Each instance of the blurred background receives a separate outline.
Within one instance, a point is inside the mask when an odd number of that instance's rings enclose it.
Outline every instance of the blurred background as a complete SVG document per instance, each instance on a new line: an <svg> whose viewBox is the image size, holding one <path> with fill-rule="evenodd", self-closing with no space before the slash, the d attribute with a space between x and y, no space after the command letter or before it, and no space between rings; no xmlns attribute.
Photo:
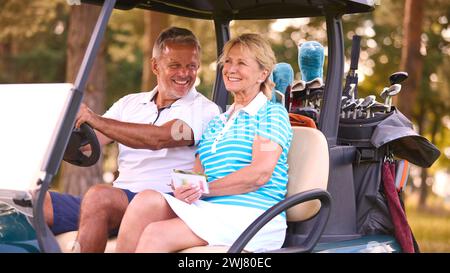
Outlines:
<svg viewBox="0 0 450 273"><path fill-rule="evenodd" d="M373 13L343 16L346 60L345 72L349 67L351 39L354 34L362 36L359 70L359 96L376 95L379 101L382 88L389 85L388 76L397 71L407 71L409 76L394 103L414 124L416 131L426 137L440 149L442 155L430 169L424 169L413 166L405 192L406 210L411 227L423 252L450 252L450 26L450 2L446 0L409 0L397 1L379 0ZM64 0L0 0L0 83L34 83L73 82L98 15L101 8L89 5L69 6ZM155 84L155 78L151 73L149 63L153 42L161 30L169 26L178 26L191 29L199 38L202 45L202 63L196 83L197 89L210 98L216 70L216 50L214 26L212 22L204 20L194 20L141 10L121 11L115 9L109 23L107 32L90 77L85 95L85 101L95 112L102 114L115 101L126 94L151 90ZM301 79L297 61L298 45L304 41L315 40L326 46L325 20L317 18L231 22L231 36L245 32L261 33L270 40L279 62L288 62L294 69L296 79ZM64 163L53 186L54 190L82 195L92 183L113 182L116 169L116 146L112 145L104 148L102 158L97 165L87 168L80 168Z"/></svg>

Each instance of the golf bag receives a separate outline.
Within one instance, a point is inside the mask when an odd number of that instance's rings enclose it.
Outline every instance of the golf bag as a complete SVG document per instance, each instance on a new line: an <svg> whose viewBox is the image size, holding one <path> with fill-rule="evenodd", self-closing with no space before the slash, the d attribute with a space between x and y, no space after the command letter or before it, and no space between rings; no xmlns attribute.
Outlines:
<svg viewBox="0 0 450 273"><path fill-rule="evenodd" d="M399 187L395 193L400 200L388 200L386 190L385 183L395 183L395 175L387 177L385 173L385 166L393 165L392 171L399 166L402 159L422 167L430 167L440 155L439 150L425 138L417 134L413 129L411 122L395 108L392 112L379 114L371 118L359 119L341 118L338 133L338 145L356 146L356 154L352 164L356 209L356 232L362 235L383 234L396 235L398 242L402 239L397 237L398 230L402 228L409 230L409 226L405 227L406 217L403 222L398 222L392 209L393 202L402 203Z"/></svg>

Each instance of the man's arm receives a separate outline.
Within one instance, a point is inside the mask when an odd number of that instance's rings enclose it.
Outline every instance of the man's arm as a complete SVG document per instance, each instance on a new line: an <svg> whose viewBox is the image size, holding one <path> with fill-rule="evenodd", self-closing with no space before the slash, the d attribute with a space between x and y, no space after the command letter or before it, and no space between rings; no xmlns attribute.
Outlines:
<svg viewBox="0 0 450 273"><path fill-rule="evenodd" d="M120 121L103 117L96 114L89 109L86 105L82 104L76 120L76 127L79 127L82 123L86 122L94 128L101 144L116 141L131 148L140 149L149 149L156 150L164 148L184 146L192 145L194 143L192 130L185 122L178 120L172 120L160 126L148 124L141 124L125 122Z"/></svg>
<svg viewBox="0 0 450 273"><path fill-rule="evenodd" d="M114 141L110 138L106 136L99 131L98 130L94 130L95 133L99 142L100 146L103 146L113 142Z"/></svg>
<svg viewBox="0 0 450 273"><path fill-rule="evenodd" d="M119 121L98 116L91 124L88 120L88 123L109 138L129 147L137 149L150 149L155 150L173 147L188 146L194 143L192 130L187 124L179 120L172 120L160 126L157 126L149 124L139 124Z"/></svg>

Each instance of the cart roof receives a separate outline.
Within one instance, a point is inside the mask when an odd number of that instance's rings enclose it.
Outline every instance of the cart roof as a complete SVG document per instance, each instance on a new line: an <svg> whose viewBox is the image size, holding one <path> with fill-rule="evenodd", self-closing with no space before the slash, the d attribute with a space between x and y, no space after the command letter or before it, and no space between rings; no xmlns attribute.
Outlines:
<svg viewBox="0 0 450 273"><path fill-rule="evenodd" d="M127 9L138 8L156 11L180 16L204 19L212 19L216 18L234 20L259 19L294 18L323 16L325 11L342 14L346 14L368 12L374 10L374 0L355 0L351 1L337 0L117 0L115 8L122 9ZM102 5L105 0L83 0L81 2Z"/></svg>

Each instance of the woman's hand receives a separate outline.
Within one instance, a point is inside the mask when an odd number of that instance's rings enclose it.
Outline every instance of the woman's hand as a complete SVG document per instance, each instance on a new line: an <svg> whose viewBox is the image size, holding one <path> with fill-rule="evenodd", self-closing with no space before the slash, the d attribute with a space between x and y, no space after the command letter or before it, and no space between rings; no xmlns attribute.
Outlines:
<svg viewBox="0 0 450 273"><path fill-rule="evenodd" d="M202 195L202 191L198 185L185 185L174 189L173 193L176 198L189 204L191 204L198 200L199 200Z"/></svg>

